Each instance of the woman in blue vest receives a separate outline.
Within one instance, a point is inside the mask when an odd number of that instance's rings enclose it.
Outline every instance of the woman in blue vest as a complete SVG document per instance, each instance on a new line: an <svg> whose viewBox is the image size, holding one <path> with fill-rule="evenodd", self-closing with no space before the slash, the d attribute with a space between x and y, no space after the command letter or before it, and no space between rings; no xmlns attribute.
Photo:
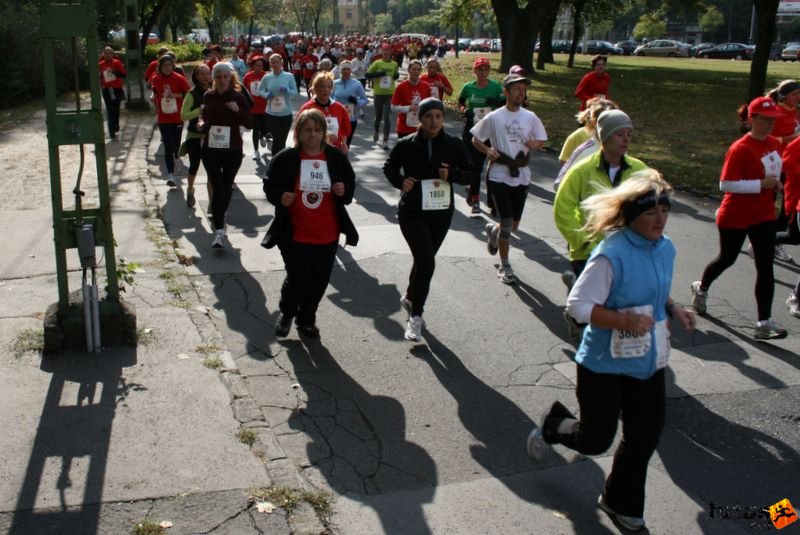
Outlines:
<svg viewBox="0 0 800 535"><path fill-rule="evenodd" d="M669 298L676 250L672 241L663 234L670 209L671 188L656 171L648 169L636 173L616 188L588 197L581 205L587 215L585 229L592 235L608 235L591 253L587 264L571 291L567 303L568 312L579 321L588 324L577 352L577 395L580 412L580 421L557 400L528 437L528 454L541 461L551 444L560 444L586 455L605 453L614 440L620 415L623 423L623 435L604 489L597 505L627 530L640 530L646 525L643 518L646 474L649 460L656 448L664 423L665 401L665 369L670 348L668 318L675 318L688 330L694 329L695 315Z"/></svg>

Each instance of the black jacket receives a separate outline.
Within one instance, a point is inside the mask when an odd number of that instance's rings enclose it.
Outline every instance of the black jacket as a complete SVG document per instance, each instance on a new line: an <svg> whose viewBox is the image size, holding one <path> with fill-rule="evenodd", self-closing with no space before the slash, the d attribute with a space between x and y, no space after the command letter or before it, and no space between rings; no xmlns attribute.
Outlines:
<svg viewBox="0 0 800 535"><path fill-rule="evenodd" d="M426 138L419 132L403 138L394 146L383 168L386 176L395 188L402 189L402 183L407 176L419 180L438 178L440 165L445 162L449 166L448 183L470 184L474 173L474 165L465 145L461 139L453 137L442 131L436 138ZM422 212L421 186L418 181L409 192L404 192L397 207L399 212ZM450 213L454 208L454 200L453 189L451 186Z"/></svg>
<svg viewBox="0 0 800 535"><path fill-rule="evenodd" d="M263 182L263 189L269 202L275 205L275 217L268 231L264 246L270 248L290 242L294 236L289 210L280 203L283 192L294 192L295 186L300 168L300 150L293 147L283 150L272 159L267 171L267 176ZM329 145L325 145L325 155L332 183L343 182L345 186L345 193L341 197L333 195L337 208L340 230L346 236L346 245L357 246L359 235L344 206L352 202L355 186L355 177L353 169L347 157L339 150Z"/></svg>

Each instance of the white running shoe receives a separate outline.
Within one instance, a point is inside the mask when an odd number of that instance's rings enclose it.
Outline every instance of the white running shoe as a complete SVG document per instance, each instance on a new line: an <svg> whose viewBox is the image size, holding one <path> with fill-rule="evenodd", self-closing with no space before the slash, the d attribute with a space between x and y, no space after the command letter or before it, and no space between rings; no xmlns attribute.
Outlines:
<svg viewBox="0 0 800 535"><path fill-rule="evenodd" d="M497 270L497 275L501 282L508 285L512 285L516 283L516 279L513 270L510 266L502 267L502 266Z"/></svg>
<svg viewBox="0 0 800 535"><path fill-rule="evenodd" d="M776 244L774 251L774 259L784 262L793 262L793 258L784 248L782 244Z"/></svg>
<svg viewBox="0 0 800 535"><path fill-rule="evenodd" d="M598 507L614 519L618 523L626 529L632 531L638 531L644 528L646 524L643 518L623 515L617 513L611 509L605 501L604 497L602 493L598 499Z"/></svg>
<svg viewBox="0 0 800 535"><path fill-rule="evenodd" d="M173 188L177 187L177 183L175 178L173 174L170 173L167 179L166 183L168 187Z"/></svg>
<svg viewBox="0 0 800 535"><path fill-rule="evenodd" d="M701 281L694 281L690 287L692 295L692 306L697 314L704 315L707 309L706 303L709 291L701 289Z"/></svg>
<svg viewBox="0 0 800 535"><path fill-rule="evenodd" d="M755 340L770 340L787 338L788 331L781 326L771 318L764 321L759 321L757 324L754 336Z"/></svg>
<svg viewBox="0 0 800 535"><path fill-rule="evenodd" d="M214 233L214 237L212 243L212 248L220 249L225 247L224 238L224 230L216 230Z"/></svg>
<svg viewBox="0 0 800 535"><path fill-rule="evenodd" d="M792 292L787 299L786 302L790 314L795 317L800 318L800 299Z"/></svg>
<svg viewBox="0 0 800 535"><path fill-rule="evenodd" d="M405 339L409 341L421 341L421 330L424 323L423 319L419 316L413 316L409 317L404 335Z"/></svg>

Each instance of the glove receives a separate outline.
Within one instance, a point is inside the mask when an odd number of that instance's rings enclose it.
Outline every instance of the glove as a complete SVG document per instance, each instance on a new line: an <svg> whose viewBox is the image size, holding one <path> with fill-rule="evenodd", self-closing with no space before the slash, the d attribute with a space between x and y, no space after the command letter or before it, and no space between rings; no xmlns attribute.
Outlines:
<svg viewBox="0 0 800 535"><path fill-rule="evenodd" d="M269 100L270 99L272 99L274 95L273 94L271 91L267 92L267 93L265 98Z"/></svg>
<svg viewBox="0 0 800 535"><path fill-rule="evenodd" d="M351 95L347 97L348 102L349 102L355 105L356 103L357 105L357 99L356 97Z"/></svg>

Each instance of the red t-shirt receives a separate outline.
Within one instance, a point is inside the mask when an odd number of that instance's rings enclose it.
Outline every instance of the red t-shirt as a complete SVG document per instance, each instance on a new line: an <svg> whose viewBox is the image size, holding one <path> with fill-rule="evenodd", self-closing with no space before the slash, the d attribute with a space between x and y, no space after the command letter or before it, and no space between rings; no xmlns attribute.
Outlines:
<svg viewBox="0 0 800 535"><path fill-rule="evenodd" d="M318 58L313 54L305 54L302 58L302 70L304 79L309 80L316 74L317 68Z"/></svg>
<svg viewBox="0 0 800 535"><path fill-rule="evenodd" d="M298 172L294 190L296 196L295 201L288 207L293 230L293 241L302 243L315 244L328 244L338 240L339 230L336 203L331 192L304 191L300 189L300 172L303 168L303 161L309 161L308 165L318 169L322 167L327 168L326 156L324 151L314 157L301 150L300 154L301 168ZM333 177L328 173L328 177L332 181Z"/></svg>
<svg viewBox="0 0 800 535"><path fill-rule="evenodd" d="M599 95L608 96L610 81L610 76L608 72L604 72L600 75L593 71L591 71L584 76L579 83L574 94L581 100L581 105L580 110L584 110L586 106L586 101Z"/></svg>
<svg viewBox="0 0 800 535"><path fill-rule="evenodd" d="M783 170L786 176L784 187L784 206L787 213L791 213L800 211L800 136L786 146L783 153Z"/></svg>
<svg viewBox="0 0 800 535"><path fill-rule="evenodd" d="M157 123L162 124L182 124L183 121L180 116L184 95L190 90L190 86L184 77L177 73L173 72L169 75L155 74L150 81L152 86L154 99L157 111ZM163 110L164 106L174 107L177 111ZM173 98L174 102L165 99Z"/></svg>
<svg viewBox="0 0 800 535"><path fill-rule="evenodd" d="M452 85L446 76L441 73L436 73L435 77L430 77L427 73L420 75L420 80L421 80L427 83L431 86L431 96L438 98L439 100L443 100L444 93L443 89L446 88L452 93ZM443 84L444 88L439 88L433 84L438 81Z"/></svg>
<svg viewBox="0 0 800 535"><path fill-rule="evenodd" d="M328 106L323 106L317 103L316 99L312 98L304 103L298 111L298 114L310 108L316 109L322 112L328 122L328 134L332 133L333 128L336 128L337 142L332 145L343 150L346 145L349 136L352 130L348 111L343 105L338 102L331 100Z"/></svg>
<svg viewBox="0 0 800 535"><path fill-rule="evenodd" d="M412 85L407 79L397 85L391 100L391 105L404 106L417 104L424 99L431 96L431 89L427 82L419 81L416 85ZM413 115L409 121L409 114L400 112L397 117L396 125L396 129L399 134L409 134L417 131L418 124L408 124L413 121Z"/></svg>
<svg viewBox="0 0 800 535"><path fill-rule="evenodd" d="M303 61L304 55L298 51L293 53L291 60L291 71L293 75L302 74L303 68Z"/></svg>
<svg viewBox="0 0 800 535"><path fill-rule="evenodd" d="M268 74L265 70L260 73L250 70L245 75L242 83L248 90L253 100L253 105L250 110L252 114L266 114L267 99L256 95L256 90L260 84L261 79Z"/></svg>
<svg viewBox="0 0 800 535"><path fill-rule="evenodd" d="M757 194L736 193L726 192L723 199L717 215L717 225L724 228L743 229L767 221L775 220L775 189L763 189ZM732 144L727 153L723 164L720 181L752 180L765 178L765 169L761 159L773 151L780 155L780 144L775 138L769 137L765 140L757 140L747 133Z"/></svg>
<svg viewBox="0 0 800 535"><path fill-rule="evenodd" d="M115 74L114 71L124 74L126 74L125 68L122 62L117 58L113 58L109 61L106 61L105 58L101 58L98 63L98 67L100 72L100 79L101 87L106 88L123 88L123 79Z"/></svg>
<svg viewBox="0 0 800 535"><path fill-rule="evenodd" d="M149 82L151 77L157 72L158 66L158 59L151 61L145 70L144 77L146 82Z"/></svg>
<svg viewBox="0 0 800 535"><path fill-rule="evenodd" d="M777 108L783 113L780 117L776 117L771 135L775 137L785 137L794 134L800 124L797 109L787 109L780 105ZM783 143L781 146L781 150L785 150L788 143Z"/></svg>

